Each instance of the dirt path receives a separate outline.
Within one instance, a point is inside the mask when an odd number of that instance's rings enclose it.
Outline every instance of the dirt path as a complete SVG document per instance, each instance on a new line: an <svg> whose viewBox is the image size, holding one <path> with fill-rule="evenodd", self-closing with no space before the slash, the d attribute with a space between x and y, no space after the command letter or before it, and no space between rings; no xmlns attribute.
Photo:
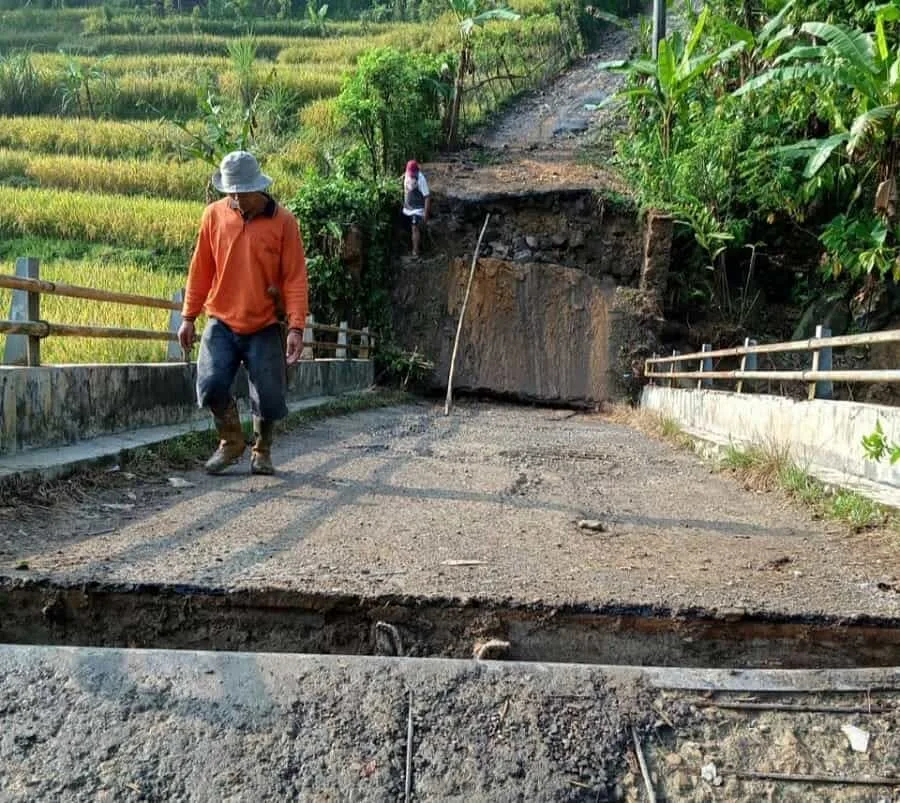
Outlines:
<svg viewBox="0 0 900 803"><path fill-rule="evenodd" d="M627 58L633 46L633 34L616 28L609 28L601 48L583 58L545 87L525 94L505 113L471 136L466 148L425 165L425 171L437 195L476 194L590 187L602 187L626 194L627 188L614 172L579 158L578 151L586 145L597 146L597 151L611 153L614 136L621 130L622 122L611 109L593 109L613 94L623 83L623 76L596 69L600 61Z"/></svg>
<svg viewBox="0 0 900 803"><path fill-rule="evenodd" d="M121 472L80 498L46 509L20 505L0 511L0 574L21 579L45 577L64 582L186 583L219 588L273 588L359 595L397 594L566 604L652 606L659 609L840 616L900 617L900 563L891 534L849 534L840 527L814 520L779 496L746 492L727 476L715 474L698 458L596 417L556 411L474 403L461 406L447 419L431 404L374 411L327 421L281 440L274 452L282 472L274 478L250 477L245 469L217 479L193 472L181 476L193 486L177 491L162 477L144 479ZM601 521L602 532L578 527L582 518Z"/></svg>
<svg viewBox="0 0 900 803"><path fill-rule="evenodd" d="M608 111L589 108L600 104L610 98L622 85L624 76L598 70L597 65L603 61L627 58L634 44L633 36L628 32L611 27L599 49L582 59L545 88L526 95L487 129L472 136L472 144L483 149L506 151L527 150L571 152L588 140L598 137L598 129L612 120Z"/></svg>

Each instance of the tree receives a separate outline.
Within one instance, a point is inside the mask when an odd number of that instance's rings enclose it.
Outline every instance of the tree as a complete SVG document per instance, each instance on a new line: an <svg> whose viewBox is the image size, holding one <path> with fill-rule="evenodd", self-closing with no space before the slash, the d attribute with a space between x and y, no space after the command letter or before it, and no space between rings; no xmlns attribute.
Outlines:
<svg viewBox="0 0 900 803"><path fill-rule="evenodd" d="M746 48L745 42L739 42L719 53L694 54L709 16L708 8L704 8L686 42L678 30L659 42L658 60L643 59L610 61L598 64L598 69L626 73L638 79L646 79L641 85L620 91L609 100L645 98L658 113L659 136L663 157L667 158L671 153L673 129L677 115L690 93L700 82L703 75L714 64L727 62Z"/></svg>
<svg viewBox="0 0 900 803"><path fill-rule="evenodd" d="M440 58L426 54L410 54L391 48L376 48L360 57L355 73L347 80L337 100L338 112L355 140L361 143L372 177L377 178L392 171L399 173L404 162L413 154L422 159L437 143L440 130L441 83L440 78Z"/></svg>
<svg viewBox="0 0 900 803"><path fill-rule="evenodd" d="M474 70L473 35L476 28L484 25L493 20L520 20L519 14L507 8L485 8L485 0L450 0L450 6L458 22L461 40L459 58L454 86L447 133L448 142L452 147L457 142L460 112L465 89L465 79L467 74Z"/></svg>
<svg viewBox="0 0 900 803"><path fill-rule="evenodd" d="M874 33L849 26L822 22L806 22L798 31L812 40L812 44L799 44L778 58L770 69L745 84L734 94L741 96L775 82L815 82L834 91L844 102L822 104L830 115L828 136L806 140L778 149L783 156L807 157L802 176L813 180L842 150L849 162L861 165L850 205L864 194L870 178L874 175L877 183L873 198L874 214L837 215L821 237L829 252L824 266L835 275L845 271L855 278L866 278L866 285L859 297L864 300L873 290L875 279L890 272L900 281L900 233L894 224L897 208L897 171L900 158L900 49L895 36L893 48L888 44L887 26L900 20L900 4L896 2L876 8Z"/></svg>
<svg viewBox="0 0 900 803"><path fill-rule="evenodd" d="M839 147L844 146L847 157L871 161L882 187L892 187L895 198L898 151L897 135L900 130L900 46L889 47L885 29L886 22L900 20L900 6L893 4L879 9L876 14L874 35L845 26L819 22L809 22L801 25L800 32L812 38L816 45L798 45L778 58L772 68L742 86L735 94L741 96L772 82L812 80L830 84L836 82L839 90L849 93L858 112L851 120L844 116L842 107L832 106L830 123L834 132L830 136L801 142L781 151L786 154L808 155L804 173L805 178L814 178Z"/></svg>

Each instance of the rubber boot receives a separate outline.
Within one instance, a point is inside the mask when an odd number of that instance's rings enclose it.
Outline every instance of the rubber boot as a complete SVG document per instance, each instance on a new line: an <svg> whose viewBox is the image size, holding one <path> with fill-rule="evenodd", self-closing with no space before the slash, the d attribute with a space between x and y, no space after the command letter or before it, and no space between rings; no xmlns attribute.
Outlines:
<svg viewBox="0 0 900 803"><path fill-rule="evenodd" d="M271 475L275 473L271 455L271 451L275 422L254 418L254 443L251 455L251 473L261 475Z"/></svg>
<svg viewBox="0 0 900 803"><path fill-rule="evenodd" d="M239 462L245 451L246 443L236 403L233 399L224 411L213 411L216 428L220 438L220 442L216 451L204 466L208 474L220 474L233 465Z"/></svg>

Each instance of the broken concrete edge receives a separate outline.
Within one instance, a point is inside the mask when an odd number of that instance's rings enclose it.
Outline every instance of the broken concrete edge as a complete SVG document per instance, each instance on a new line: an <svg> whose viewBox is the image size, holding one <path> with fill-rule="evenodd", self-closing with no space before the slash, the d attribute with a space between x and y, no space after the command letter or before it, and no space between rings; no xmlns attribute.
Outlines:
<svg viewBox="0 0 900 803"><path fill-rule="evenodd" d="M798 613L740 608L708 608L697 606L676 608L633 601L551 603L538 600L527 602L508 597L387 594L367 595L338 591L320 592L273 586L205 586L194 583L170 583L65 579L31 570L24 577L21 572L0 569L0 595L35 592L75 594L82 598L92 595L138 594L174 598L208 597L227 598L230 608L294 609L319 614L334 614L407 608L420 611L427 609L452 609L516 615L527 614L537 619L559 619L584 616L651 619L675 623L710 624L783 625L796 626L809 625L824 628L857 628L900 631L900 616L880 616L861 613L837 614L809 611Z"/></svg>
<svg viewBox="0 0 900 803"><path fill-rule="evenodd" d="M16 485L63 479L81 471L113 464L142 450L189 443L199 435L212 437L213 429L211 418L201 417L179 424L147 428L115 435L104 435L63 447L38 449L3 458L0 464L0 492ZM364 390L288 402L289 416L281 425L282 431L290 431L313 418L344 414L407 402L412 398L405 392L380 390L374 387ZM250 413L246 412L241 415L243 425L248 426L252 420Z"/></svg>
<svg viewBox="0 0 900 803"><path fill-rule="evenodd" d="M594 182L586 182L548 188L524 188L520 190L492 191L468 190L464 187L451 187L443 191L434 193L435 200L453 203L478 204L523 201L532 202L542 200L569 201L589 194L606 205L605 211L639 216L641 211L637 201L625 192Z"/></svg>
<svg viewBox="0 0 900 803"><path fill-rule="evenodd" d="M519 674L552 677L581 676L602 677L614 683L638 682L659 690L779 693L890 690L900 689L900 667L846 669L722 669L505 661L481 661L469 659L280 653L26 645L0 645L0 667L12 671L27 664L50 663L82 672L92 665L94 669L110 668L120 673L123 668L152 670L154 676L169 676L188 686L206 673L217 670L256 672L263 669L272 674L292 678L305 671L326 671L333 669L380 672L389 668L400 671L411 682L425 682L447 673ZM241 689L241 683L230 687L232 691Z"/></svg>

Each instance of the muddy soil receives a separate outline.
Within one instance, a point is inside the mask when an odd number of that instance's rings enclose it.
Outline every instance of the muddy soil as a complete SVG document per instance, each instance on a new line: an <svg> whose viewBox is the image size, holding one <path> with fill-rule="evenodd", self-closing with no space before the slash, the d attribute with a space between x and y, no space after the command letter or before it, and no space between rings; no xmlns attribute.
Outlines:
<svg viewBox="0 0 900 803"><path fill-rule="evenodd" d="M472 402L460 404L449 418L428 403L334 418L280 439L274 451L280 474L271 478L249 476L246 464L219 478L194 471L176 474L190 486L174 489L166 476L130 474L128 465L110 476L114 483L87 486L49 506L17 504L0 511L0 573L10 578L51 578L60 582L184 583L226 589L285 589L310 593L391 594L565 604L649 606L672 611L696 610L849 617L900 617L900 568L895 531L852 533L838 525L817 520L776 493L749 492L699 459L596 415Z"/></svg>

